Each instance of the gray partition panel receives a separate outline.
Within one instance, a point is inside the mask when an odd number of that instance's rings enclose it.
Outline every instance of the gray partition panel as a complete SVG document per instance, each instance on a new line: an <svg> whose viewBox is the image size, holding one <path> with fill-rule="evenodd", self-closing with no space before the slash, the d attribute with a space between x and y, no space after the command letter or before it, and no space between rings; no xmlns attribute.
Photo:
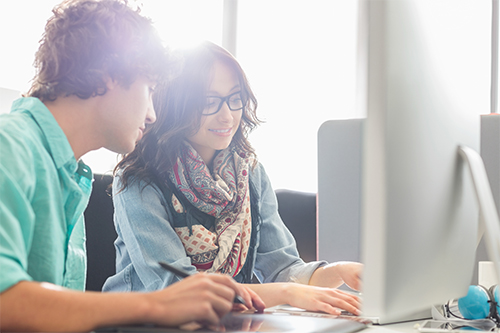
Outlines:
<svg viewBox="0 0 500 333"><path fill-rule="evenodd" d="M318 250L318 256L320 260L326 260L330 262L343 260L360 261L360 234L361 212L361 177L362 139L363 119L350 119L346 120L331 120L322 124L318 132Z"/></svg>

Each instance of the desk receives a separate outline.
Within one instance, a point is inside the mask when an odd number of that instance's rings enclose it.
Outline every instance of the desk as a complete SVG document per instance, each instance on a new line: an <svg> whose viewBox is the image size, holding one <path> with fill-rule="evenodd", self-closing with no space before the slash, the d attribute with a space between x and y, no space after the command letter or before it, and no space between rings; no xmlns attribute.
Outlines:
<svg viewBox="0 0 500 333"><path fill-rule="evenodd" d="M366 327L362 324L358 322L346 319L336 318L325 318L301 316L281 314L237 314L229 314L230 327L225 327L225 332L292 332L296 333L319 332L350 333L350 332L375 333L420 333L415 328L415 324L421 323L419 321L385 325L369 325ZM179 332L185 332L189 331L176 328L164 328L148 326L128 326L126 327L115 327L107 329L95 330L99 333L156 333ZM201 330L197 327L191 326L190 331L196 330L196 332L213 332L213 330ZM266 317L264 324L260 325L263 317ZM252 320L254 321L251 325Z"/></svg>
<svg viewBox="0 0 500 333"><path fill-rule="evenodd" d="M419 333L418 329L414 327L418 324L423 322L425 320L417 320L401 323L380 325L376 325L368 324L368 326L362 330L362 332L373 333L388 333L401 332L405 333L408 332L415 333ZM303 313L307 316L316 316L326 318L332 318L336 319L336 316L326 314L310 312L303 309L298 308L285 305L280 305L278 306L272 307L265 310L265 312L274 313L293 313L298 314ZM341 318L354 318L356 317L342 316Z"/></svg>

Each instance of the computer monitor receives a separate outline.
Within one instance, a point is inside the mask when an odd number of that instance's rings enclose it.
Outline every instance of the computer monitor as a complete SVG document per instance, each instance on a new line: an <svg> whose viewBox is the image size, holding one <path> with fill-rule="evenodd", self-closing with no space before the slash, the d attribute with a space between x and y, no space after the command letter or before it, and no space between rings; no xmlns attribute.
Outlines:
<svg viewBox="0 0 500 333"><path fill-rule="evenodd" d="M363 283L363 311L365 316L377 318L380 324L429 317L431 305L445 303L448 299L464 296L471 281L477 244L479 207L467 163L458 152L458 147L463 145L479 152L479 116L489 112L490 85L491 3L472 0L375 0L360 2L359 32L358 95L359 107L366 111L363 133L361 204L361 260L364 264Z"/></svg>

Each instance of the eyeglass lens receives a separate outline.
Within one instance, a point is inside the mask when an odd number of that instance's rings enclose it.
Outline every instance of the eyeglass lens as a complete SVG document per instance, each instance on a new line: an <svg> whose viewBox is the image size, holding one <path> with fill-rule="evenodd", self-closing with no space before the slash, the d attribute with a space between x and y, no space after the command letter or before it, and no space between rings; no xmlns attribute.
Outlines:
<svg viewBox="0 0 500 333"><path fill-rule="evenodd" d="M226 102L230 110L233 111L241 110L243 107L243 101L241 97L241 92L237 92L232 94L225 97L209 96L207 98L206 106L204 110L203 109L203 114L208 115L214 114L218 112L222 107L224 102Z"/></svg>

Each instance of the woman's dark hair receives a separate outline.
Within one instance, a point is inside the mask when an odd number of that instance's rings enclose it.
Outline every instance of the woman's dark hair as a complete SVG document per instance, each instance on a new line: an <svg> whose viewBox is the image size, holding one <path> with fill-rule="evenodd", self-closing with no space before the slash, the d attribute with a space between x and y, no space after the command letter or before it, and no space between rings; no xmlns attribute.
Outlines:
<svg viewBox="0 0 500 333"><path fill-rule="evenodd" d="M122 169L121 178L124 190L128 185L130 180L144 180L148 185L158 177L162 179L167 179L167 174L175 163L187 138L197 133L201 124L202 112L206 105L207 91L215 62L219 61L232 68L237 75L241 89L242 98L245 104L242 114L240 125L232 140L231 145L236 149L256 157L254 150L247 139L248 135L260 122L256 115L257 101L250 87L247 79L241 67L235 58L223 48L211 42L204 42L196 47L182 50L179 56L183 62L183 67L179 75L167 84L162 85L157 88L153 96L154 107L157 114L157 121L148 126L143 138L137 144L134 151L126 155L115 168L115 175Z"/></svg>
<svg viewBox="0 0 500 333"><path fill-rule="evenodd" d="M124 0L69 0L54 8L53 15L47 22L34 62L36 73L27 96L36 97L43 101L52 101L61 96L75 95L82 99L105 94L107 90L106 81L109 77L127 88L138 76L143 75L156 81L161 81L169 75L168 53L150 20L140 15L140 8L133 8Z"/></svg>

